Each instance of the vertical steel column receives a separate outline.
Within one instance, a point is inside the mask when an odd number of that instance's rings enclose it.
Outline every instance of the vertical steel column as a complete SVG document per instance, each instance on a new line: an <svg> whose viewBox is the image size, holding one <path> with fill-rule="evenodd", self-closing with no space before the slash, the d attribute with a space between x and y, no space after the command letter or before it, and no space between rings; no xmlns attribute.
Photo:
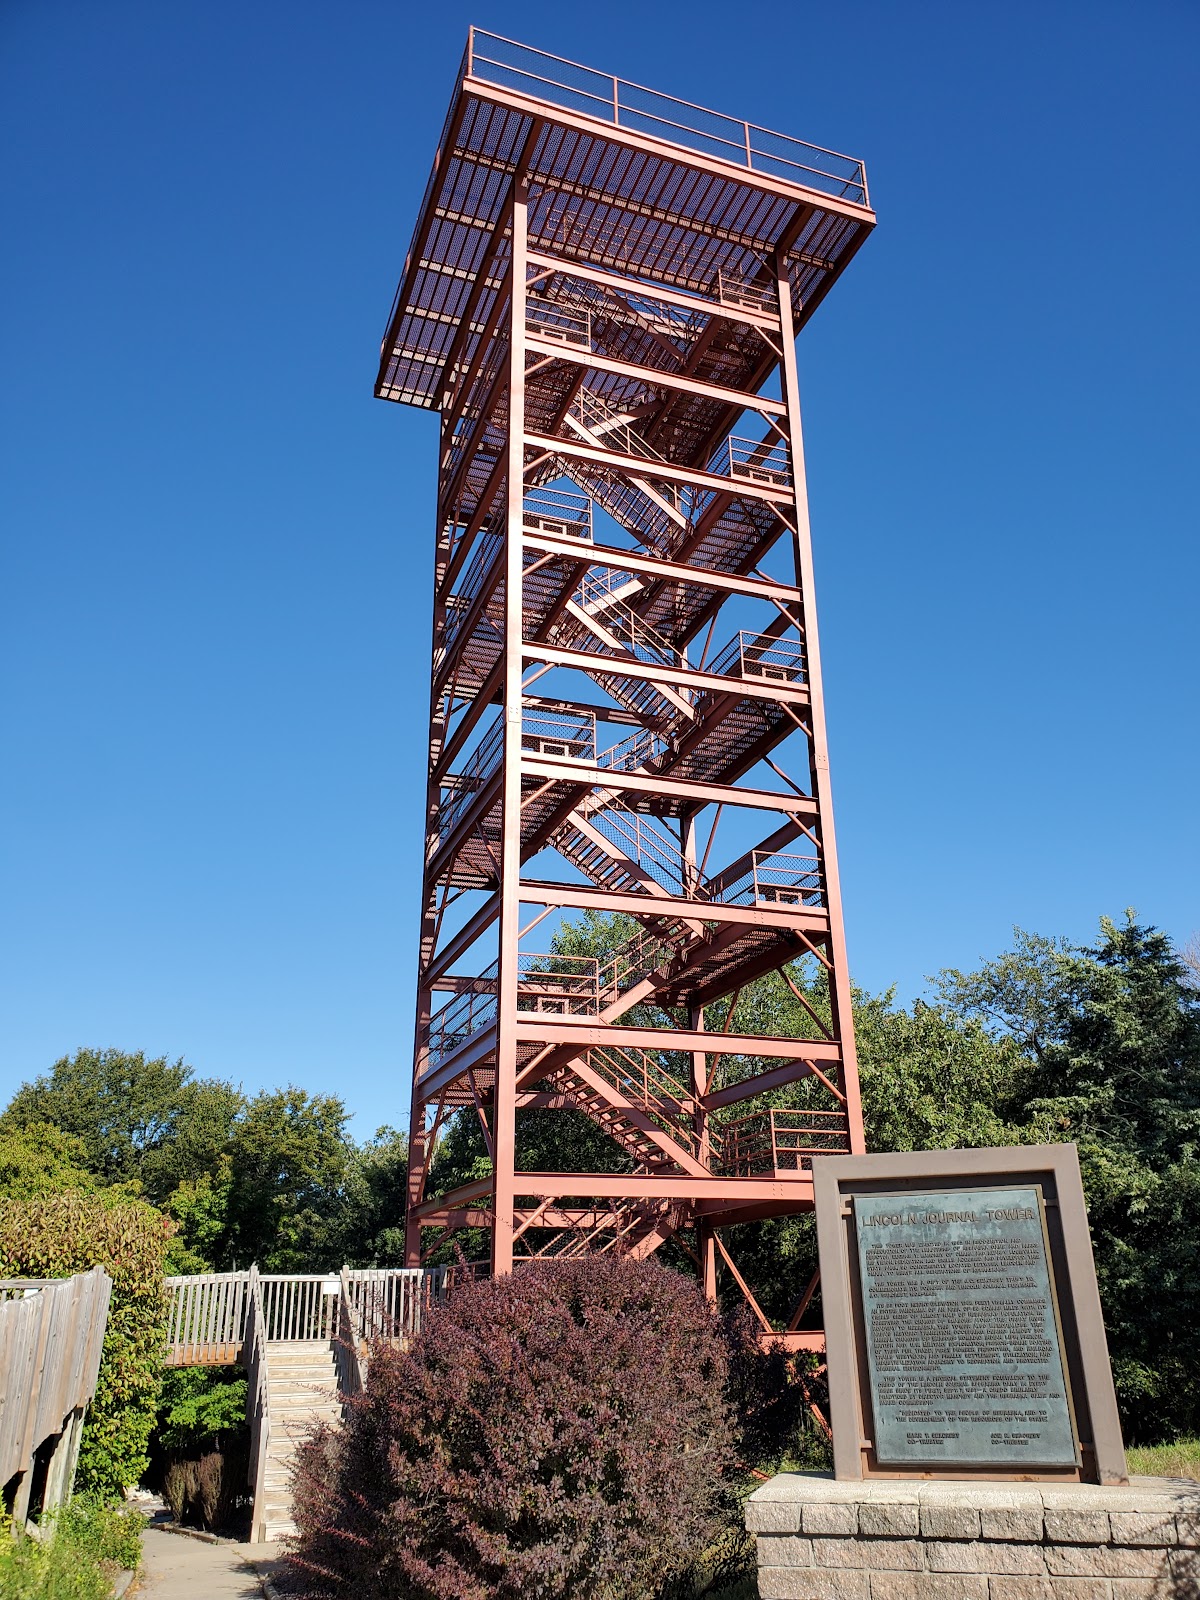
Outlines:
<svg viewBox="0 0 1200 1600"><path fill-rule="evenodd" d="M796 521L795 550L796 581L802 595L802 616L810 698L812 791L818 802L822 863L829 923L830 997L834 1029L842 1049L841 1073L851 1153L864 1153L865 1147L851 996L835 836L816 608L809 508L790 283L784 262L775 262L782 338L781 391L786 405Z"/></svg>
<svg viewBox="0 0 1200 1600"><path fill-rule="evenodd" d="M523 524L528 184L518 179L512 210L512 246L509 285L509 357L505 569L503 803L497 1015L498 1025L493 1126L494 1190L493 1194L492 1269L496 1276L512 1272L515 1191L516 1025L518 991L520 907L523 588Z"/></svg>

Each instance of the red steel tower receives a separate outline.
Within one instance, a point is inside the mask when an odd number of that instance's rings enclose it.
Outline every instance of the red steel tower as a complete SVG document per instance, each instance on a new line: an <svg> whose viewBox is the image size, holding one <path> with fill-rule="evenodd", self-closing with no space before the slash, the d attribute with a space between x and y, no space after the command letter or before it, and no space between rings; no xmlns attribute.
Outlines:
<svg viewBox="0 0 1200 1600"><path fill-rule="evenodd" d="M742 1282L721 1231L738 1222L811 1208L811 1156L863 1147L824 723L794 339L874 225L861 163L472 29L384 342L376 394L441 413L426 841L412 1103L408 1259L414 1265L460 1226L489 1228L494 1273L530 1258L611 1249L646 1256L674 1235L694 1254L710 1294L720 1261ZM584 1114L614 1142L614 1170L534 1172L516 1169L516 1115L525 1107ZM427 1191L429 1160L446 1116L475 1108L493 1173L439 1197ZM740 1030L737 997L756 977L781 970L812 1018L799 1039ZM582 956L548 935L575 911L617 912L618 946ZM832 1022L796 974L824 973Z"/></svg>

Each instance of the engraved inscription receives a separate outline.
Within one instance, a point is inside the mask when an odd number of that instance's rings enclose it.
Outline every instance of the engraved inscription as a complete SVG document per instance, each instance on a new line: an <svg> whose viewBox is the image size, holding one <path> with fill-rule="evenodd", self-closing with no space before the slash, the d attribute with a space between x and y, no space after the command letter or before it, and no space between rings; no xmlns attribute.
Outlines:
<svg viewBox="0 0 1200 1600"><path fill-rule="evenodd" d="M1030 1188L858 1197L854 1201L877 1459L881 1462L1052 1466L1074 1464L1078 1461L1054 1308L1038 1190Z"/></svg>

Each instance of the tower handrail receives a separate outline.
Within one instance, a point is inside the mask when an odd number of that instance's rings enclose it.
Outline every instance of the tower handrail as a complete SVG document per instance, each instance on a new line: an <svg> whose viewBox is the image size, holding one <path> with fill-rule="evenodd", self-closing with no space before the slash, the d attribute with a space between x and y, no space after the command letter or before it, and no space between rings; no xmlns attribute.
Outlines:
<svg viewBox="0 0 1200 1600"><path fill-rule="evenodd" d="M574 417L586 432L600 439L602 444L614 441L620 446L616 453L653 462L664 462L665 458L648 443L632 426L629 420L600 396L585 385L579 389L568 414Z"/></svg>
<svg viewBox="0 0 1200 1600"><path fill-rule="evenodd" d="M596 763L599 767L615 771L630 771L646 767L650 761L655 760L669 749L669 742L652 729L640 727L624 739L597 754Z"/></svg>
<svg viewBox="0 0 1200 1600"><path fill-rule="evenodd" d="M559 489L551 486L536 486L525 489L522 510L522 524L527 531L577 539L591 543L593 535L593 515L591 498L575 491Z"/></svg>
<svg viewBox="0 0 1200 1600"><path fill-rule="evenodd" d="M705 667L706 672L717 676L760 677L784 682L803 683L806 675L804 645L799 639L755 632L743 629L733 636Z"/></svg>
<svg viewBox="0 0 1200 1600"><path fill-rule="evenodd" d="M437 824L439 837L445 839L468 808L476 795L487 783L499 766L503 752L504 718L497 718L489 728L459 773L447 775L441 782L442 799L438 809Z"/></svg>
<svg viewBox="0 0 1200 1600"><path fill-rule="evenodd" d="M580 607L635 657L651 665L664 665L679 669L683 664L682 654L670 641L637 613L627 601L614 597L613 592L604 587L604 580L597 579L594 587L585 582L581 583L573 597Z"/></svg>
<svg viewBox="0 0 1200 1600"><path fill-rule="evenodd" d="M757 439L730 434L720 444L708 464L707 470L713 474L781 487L791 487L792 473L788 449L783 441Z"/></svg>
<svg viewBox="0 0 1200 1600"><path fill-rule="evenodd" d="M588 819L592 827L605 836L630 859L637 862L660 886L676 894L681 893L686 879L687 868L679 841L669 833L650 815L636 812L615 800L591 812Z"/></svg>
<svg viewBox="0 0 1200 1600"><path fill-rule="evenodd" d="M722 1125L723 1141L721 1160L726 1171L733 1174L750 1175L767 1171L781 1172L802 1170L811 1165L812 1156L848 1153L850 1146L847 1112L843 1109L775 1108L758 1111Z"/></svg>
<svg viewBox="0 0 1200 1600"><path fill-rule="evenodd" d="M614 1087L638 1101L644 1109L665 1119L672 1137L692 1138L692 1128L676 1126L670 1114L663 1109L665 1103L676 1116L687 1118L693 1114L695 1106L686 1088L649 1052L639 1047L606 1045L592 1047L587 1054L588 1063Z"/></svg>
<svg viewBox="0 0 1200 1600"><path fill-rule="evenodd" d="M668 142L865 205L869 204L864 165L861 161L596 70L472 26L469 35L466 62L468 76L513 89L627 130L649 134Z"/></svg>
<svg viewBox="0 0 1200 1600"><path fill-rule="evenodd" d="M699 892L709 899L730 905L782 904L819 908L825 903L819 858L815 855L803 855L791 852L754 849L734 877L718 875L700 888Z"/></svg>

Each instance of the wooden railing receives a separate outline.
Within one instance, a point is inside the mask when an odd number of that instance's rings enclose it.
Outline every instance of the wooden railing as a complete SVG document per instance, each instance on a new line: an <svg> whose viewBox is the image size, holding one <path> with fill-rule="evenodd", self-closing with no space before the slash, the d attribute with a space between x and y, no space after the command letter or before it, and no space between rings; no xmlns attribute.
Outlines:
<svg viewBox="0 0 1200 1600"><path fill-rule="evenodd" d="M167 1365L247 1364L252 1326L265 1344L283 1341L344 1340L352 1329L364 1350L378 1339L407 1340L420 1330L424 1307L445 1293L445 1269L341 1269L340 1274L261 1274L255 1266L245 1271L172 1277L165 1280L170 1298ZM251 1286L257 1285L258 1310L251 1324Z"/></svg>
<svg viewBox="0 0 1200 1600"><path fill-rule="evenodd" d="M230 1272L167 1278L166 1283L171 1302L168 1364L175 1366L232 1364L240 1360L246 1325L248 1272Z"/></svg>
<svg viewBox="0 0 1200 1600"><path fill-rule="evenodd" d="M251 1542L261 1542L265 1537L265 1481L270 1431L268 1369L266 1355L266 1330L261 1280L255 1265L246 1273L247 1305L242 1363L247 1370L247 1409L250 1433L248 1484L254 1491Z"/></svg>
<svg viewBox="0 0 1200 1600"><path fill-rule="evenodd" d="M102 1269L59 1280L0 1280L0 1484L18 1478L12 1517L18 1525L28 1516L35 1489L41 1510L63 1505L70 1498L85 1410L95 1391L112 1290L111 1280ZM42 1476L34 1461L47 1443L58 1439Z"/></svg>
<svg viewBox="0 0 1200 1600"><path fill-rule="evenodd" d="M170 1306L167 1363L174 1366L240 1364L247 1370L247 1413L251 1431L248 1483L255 1494L251 1541L264 1538L265 1478L271 1430L268 1372L270 1346L288 1342L329 1342L334 1349L339 1395L346 1400L363 1391L372 1347L382 1342L405 1345L420 1330L426 1306L446 1293L448 1269L341 1269L339 1274L261 1274L254 1265L246 1271L167 1278Z"/></svg>

